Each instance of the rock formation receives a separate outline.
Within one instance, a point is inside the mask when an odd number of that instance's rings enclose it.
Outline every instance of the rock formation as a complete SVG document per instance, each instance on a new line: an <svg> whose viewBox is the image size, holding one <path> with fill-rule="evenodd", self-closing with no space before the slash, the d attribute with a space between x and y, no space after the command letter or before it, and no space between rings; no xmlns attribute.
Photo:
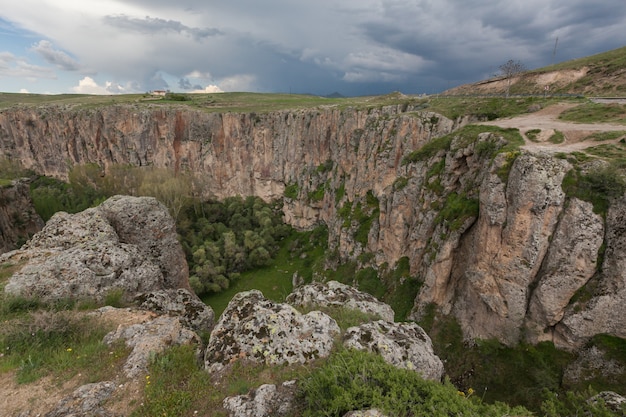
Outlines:
<svg viewBox="0 0 626 417"><path fill-rule="evenodd" d="M188 328L198 333L207 333L211 331L214 325L215 315L212 309L201 301L197 296L188 290L183 288L177 289L167 289L141 294L135 298L135 302L143 309L159 314L167 315L178 318Z"/></svg>
<svg viewBox="0 0 626 417"><path fill-rule="evenodd" d="M184 323L177 317L160 316L148 322L123 326L119 326L117 330L106 335L103 341L109 345L121 340L132 350L124 366L124 373L129 379L146 374L150 359L156 354L161 353L171 346L184 345L192 345L201 346L201 341L196 333L185 327Z"/></svg>
<svg viewBox="0 0 626 417"><path fill-rule="evenodd" d="M326 283L317 282L297 288L286 298L286 302L297 308L302 307L313 308L318 307L337 307L354 309L392 323L394 319L394 312L390 306L378 300L371 295L360 291L353 287L335 281L331 281Z"/></svg>
<svg viewBox="0 0 626 417"><path fill-rule="evenodd" d="M72 215L62 212L55 214L41 231L20 249L2 255L0 262L20 266L4 288L7 293L29 297L36 296L43 300L74 299L91 299L101 303L113 291L120 291L126 300L131 301L137 295L145 292L166 289L189 288L187 264L181 247L178 242L174 222L166 208L153 198L116 196L111 198L98 207Z"/></svg>
<svg viewBox="0 0 626 417"><path fill-rule="evenodd" d="M0 186L0 254L13 250L25 243L31 236L40 230L44 224L42 220L35 211L31 200L28 182L21 180L14 180L11 185Z"/></svg>
<svg viewBox="0 0 626 417"><path fill-rule="evenodd" d="M295 398L296 390L296 381L292 380L284 383L278 386L274 384L264 384L247 394L226 398L223 403L225 409L229 411L229 417L264 417L268 416L279 417L284 417L292 415L294 408L293 402Z"/></svg>
<svg viewBox="0 0 626 417"><path fill-rule="evenodd" d="M314 359L327 357L331 351L334 341L340 330L334 319L318 311L313 311L307 314L301 314L288 304L275 303L265 298L260 291L253 290L235 295L226 308L212 332L205 354L205 368L211 373L219 372L227 365L239 360L245 360L257 363L278 364L303 364Z"/></svg>
<svg viewBox="0 0 626 417"><path fill-rule="evenodd" d="M425 379L440 381L444 374L444 367L442 362L433 350L431 340L421 327L414 323L390 323L381 320L349 328L344 335L344 343L346 347L369 351L380 354L385 361L399 368L416 371Z"/></svg>
<svg viewBox="0 0 626 417"><path fill-rule="evenodd" d="M577 349L598 332L625 337L626 316L612 313L626 301L626 269L623 265L625 199L612 200L606 221L593 213L590 205L566 195L561 184L572 165L563 158L526 151L503 151L508 141L499 133L455 133L440 141L468 120L453 121L406 104L366 109L325 108L257 114L221 113L135 105L109 106L91 109L53 107L17 107L0 112L0 156L17 159L38 173L66 178L69 164L99 163L105 173L116 163L189 170L204 180L202 193L207 196L256 195L268 200L284 197L285 220L299 229L323 223L329 227L329 247L341 261L356 260L364 253L374 254L370 266L392 265L407 256L411 273L422 284L411 317L420 318L431 304L442 314L452 314L459 320L466 338L497 338L511 346L527 337L529 341L551 340L562 348ZM99 265L89 276L110 287L105 277L125 274L114 268ZM132 263L133 254L116 254L122 264ZM45 272L57 265L75 269L77 265L47 264L40 259ZM154 268L153 264L131 266L139 270ZM590 295L583 300L573 299L580 291ZM25 266L21 275L35 274Z"/></svg>

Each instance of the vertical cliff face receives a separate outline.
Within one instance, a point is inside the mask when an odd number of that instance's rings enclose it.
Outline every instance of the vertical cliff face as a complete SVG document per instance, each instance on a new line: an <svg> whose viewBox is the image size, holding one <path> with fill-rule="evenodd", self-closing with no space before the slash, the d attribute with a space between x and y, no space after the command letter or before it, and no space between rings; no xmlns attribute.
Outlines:
<svg viewBox="0 0 626 417"><path fill-rule="evenodd" d="M626 274L622 254L626 239L623 229L626 201L614 201L606 220L593 212L591 204L566 196L561 187L563 177L572 167L563 159L527 152L501 152L507 142L496 133L449 134L459 126L444 117L405 106L359 109L322 108L313 110L275 112L266 114L210 113L189 110L114 106L88 110L47 107L4 110L0 114L0 155L19 159L36 172L64 179L73 164L97 163L105 170L115 164L151 165L193 172L202 182L204 195L221 198L233 195L257 195L267 200L283 198L286 221L303 229L324 222L329 227L329 245L340 261L362 259L359 255L369 251L372 264L394 264L402 257L408 257L412 274L422 283L412 316L418 319L432 303L444 314L455 314L468 338L496 337L505 342L552 340L563 347L577 347L594 334L604 332L625 337L626 318L610 312L626 300ZM575 302L575 295L587 288L590 297ZM605 247L603 264L597 265L600 249Z"/></svg>
<svg viewBox="0 0 626 417"><path fill-rule="evenodd" d="M0 254L16 248L27 241L27 239L43 227L43 221L34 210L30 196L29 185L26 181L16 180L8 185L0 186Z"/></svg>

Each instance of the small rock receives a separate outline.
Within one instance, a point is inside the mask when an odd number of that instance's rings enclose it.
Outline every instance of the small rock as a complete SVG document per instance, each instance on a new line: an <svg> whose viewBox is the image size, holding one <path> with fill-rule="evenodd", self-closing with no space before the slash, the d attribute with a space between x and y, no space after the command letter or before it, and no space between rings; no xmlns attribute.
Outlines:
<svg viewBox="0 0 626 417"><path fill-rule="evenodd" d="M78 388L69 396L62 399L52 411L46 413L44 417L115 417L116 415L103 408L103 403L112 395L115 390L115 383L108 381L95 383L84 385Z"/></svg>
<svg viewBox="0 0 626 417"><path fill-rule="evenodd" d="M272 384L265 384L245 395L241 395L232 397L227 397L223 402L224 408L229 411L229 417L267 417L265 416L279 417L291 415L293 410L293 403L296 392L296 383L294 380L285 382L279 386Z"/></svg>

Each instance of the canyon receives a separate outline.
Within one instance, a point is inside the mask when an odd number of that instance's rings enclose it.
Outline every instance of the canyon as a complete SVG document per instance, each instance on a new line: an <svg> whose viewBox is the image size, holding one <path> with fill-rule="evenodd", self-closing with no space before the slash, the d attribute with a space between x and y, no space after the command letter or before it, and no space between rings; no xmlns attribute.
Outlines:
<svg viewBox="0 0 626 417"><path fill-rule="evenodd" d="M434 305L440 314L456 316L466 339L495 338L509 345L525 342L553 341L560 348L576 350L600 332L626 338L626 317L617 313L626 300L626 197L613 197L605 215L594 212L593 204L566 194L562 181L575 166L571 159L535 147L520 149L501 131L488 127L466 130L470 118L450 119L414 104L401 104L363 108L323 106L313 109L261 113L211 112L185 107L132 104L89 107L60 105L18 106L0 110L0 157L21 161L24 167L42 175L65 179L73 166L97 163L105 177L112 166L125 165L168 168L175 172L190 172L199 180L201 196L221 199L232 195L258 196L268 201L282 198L285 222L304 230L324 223L329 229L328 243L337 264L354 260L362 267L394 266L405 257L420 286L410 318L421 319ZM581 168L590 171L603 161L595 160Z"/></svg>

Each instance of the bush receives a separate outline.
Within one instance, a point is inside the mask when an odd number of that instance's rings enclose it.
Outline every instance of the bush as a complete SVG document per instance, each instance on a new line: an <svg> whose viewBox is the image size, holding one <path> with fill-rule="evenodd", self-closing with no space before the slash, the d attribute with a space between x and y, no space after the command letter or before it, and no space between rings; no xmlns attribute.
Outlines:
<svg viewBox="0 0 626 417"><path fill-rule="evenodd" d="M607 211L611 199L622 196L626 190L626 181L617 168L613 164L585 173L575 169L569 171L563 179L562 186L565 193L569 196L593 203L595 213L604 215Z"/></svg>
<svg viewBox="0 0 626 417"><path fill-rule="evenodd" d="M504 404L489 405L483 404L476 398L470 398L472 391L461 393L448 382L442 383L424 380L416 372L397 368L385 362L380 355L349 349L343 349L333 355L321 366L313 371L299 383L298 397L303 407L303 416L342 416L349 411L376 408L389 415L401 417L406 416L499 416L514 412L520 415L529 415L528 411L521 408L513 410Z"/></svg>

